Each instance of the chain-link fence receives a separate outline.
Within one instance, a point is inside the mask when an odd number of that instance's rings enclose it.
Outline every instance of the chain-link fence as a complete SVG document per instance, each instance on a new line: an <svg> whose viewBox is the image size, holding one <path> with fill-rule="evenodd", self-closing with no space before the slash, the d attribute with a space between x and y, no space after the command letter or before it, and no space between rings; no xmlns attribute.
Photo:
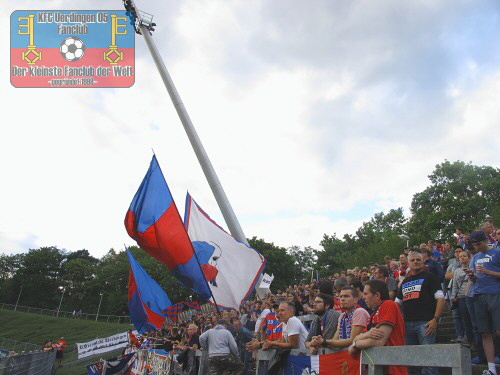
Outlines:
<svg viewBox="0 0 500 375"><path fill-rule="evenodd" d="M55 357L56 355L55 351L48 352L40 351L36 351L32 352L27 352L14 355L2 359L0 363L0 375L49 375L53 374L54 370Z"/></svg>
<svg viewBox="0 0 500 375"><path fill-rule="evenodd" d="M6 350L6 351L19 353L21 352L36 351L36 350L40 349L40 345L18 341L10 339L0 337L0 349Z"/></svg>

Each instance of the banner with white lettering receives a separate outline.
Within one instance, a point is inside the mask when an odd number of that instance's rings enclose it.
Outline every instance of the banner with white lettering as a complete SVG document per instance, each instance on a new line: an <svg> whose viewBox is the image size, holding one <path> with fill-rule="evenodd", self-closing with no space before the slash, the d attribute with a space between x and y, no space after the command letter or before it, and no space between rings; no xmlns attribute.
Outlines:
<svg viewBox="0 0 500 375"><path fill-rule="evenodd" d="M11 15L11 84L15 87L73 88L78 87L92 88L103 87L131 87L135 80L135 31L128 14L123 10L16 10Z"/></svg>
<svg viewBox="0 0 500 375"><path fill-rule="evenodd" d="M264 273L261 282L258 288L269 289L272 282L274 278L274 277L273 273L271 276L266 273Z"/></svg>
<svg viewBox="0 0 500 375"><path fill-rule="evenodd" d="M98 338L88 342L82 343L77 343L78 359L83 358L94 355L107 352L127 346L128 341L128 337L127 332L123 332L115 335L104 338ZM137 331L133 333L137 335Z"/></svg>

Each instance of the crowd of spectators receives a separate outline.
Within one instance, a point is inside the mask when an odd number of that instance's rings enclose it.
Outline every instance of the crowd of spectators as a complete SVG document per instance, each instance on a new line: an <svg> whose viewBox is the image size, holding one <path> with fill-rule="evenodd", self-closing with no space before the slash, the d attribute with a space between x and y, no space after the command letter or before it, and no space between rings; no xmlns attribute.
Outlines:
<svg viewBox="0 0 500 375"><path fill-rule="evenodd" d="M237 356L240 362L231 364L235 374L241 370L245 375L252 368L257 350L274 348L291 349L296 348L309 349L313 355L321 348L347 348L352 356L356 356L359 350L375 346L426 345L435 343L439 320L446 306L452 311L457 336L453 341L470 347L475 355L472 361L489 365L483 374L496 375L495 364L498 360L498 340L500 333L500 231L491 221L487 221L469 235L458 227L455 234L456 242L428 241L412 248L405 248L397 258L386 256L381 264L370 264L336 273L327 278L290 286L267 296L264 300L247 300L238 311L234 309L208 313L196 312L184 321L166 322L162 329L145 335L140 339L131 338L131 343L139 348L162 348L168 351L175 350L186 374L197 373L197 365L194 355L196 349L208 347L210 357L215 361L220 354ZM210 341L217 342L221 336L216 340L204 333L215 329L228 331L234 339L223 350L210 348ZM384 371L389 374L437 374L437 369L393 366ZM312 319L301 319L301 316L310 314Z"/></svg>

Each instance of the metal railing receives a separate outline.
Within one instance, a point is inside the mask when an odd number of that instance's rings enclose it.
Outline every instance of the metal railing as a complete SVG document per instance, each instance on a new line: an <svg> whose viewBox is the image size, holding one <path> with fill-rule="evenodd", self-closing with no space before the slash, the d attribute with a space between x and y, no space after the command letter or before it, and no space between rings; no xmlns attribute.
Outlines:
<svg viewBox="0 0 500 375"><path fill-rule="evenodd" d="M40 349L41 345L40 345L24 342L19 341L0 337L0 349L2 349L6 350L10 352L20 352L35 351L39 349Z"/></svg>
<svg viewBox="0 0 500 375"><path fill-rule="evenodd" d="M448 368L452 368L452 375L472 375L470 349L457 344L434 344L430 345L386 346L370 348L362 351L361 363L368 366L368 375L383 375L383 366L418 366ZM275 349L265 351L259 350L257 357L256 375L263 375L267 374L269 360L274 356ZM293 349L290 354L295 355L310 356L309 350L300 349ZM321 349L318 354L326 354L340 351L335 349Z"/></svg>
<svg viewBox="0 0 500 375"><path fill-rule="evenodd" d="M53 375L55 358L56 354L55 351L48 352L40 351L33 351L31 352L23 353L16 355L10 356L2 361L0 365L0 375L19 375L23 374L30 375Z"/></svg>
<svg viewBox="0 0 500 375"><path fill-rule="evenodd" d="M364 350L361 359L362 364L368 365L368 375L379 375L383 374L383 366L391 365L396 366L419 366L445 368L452 368L452 375L472 375L472 370L470 349L457 344L434 344L432 345L415 345L387 347L376 347Z"/></svg>
<svg viewBox="0 0 500 375"><path fill-rule="evenodd" d="M17 311L37 314L55 317L70 318L89 320L96 320L97 314L79 313L75 312L61 311L31 307L2 303L0 303L0 309ZM98 314L98 321L102 322L113 323L125 323L132 324L130 316L122 316L108 315Z"/></svg>

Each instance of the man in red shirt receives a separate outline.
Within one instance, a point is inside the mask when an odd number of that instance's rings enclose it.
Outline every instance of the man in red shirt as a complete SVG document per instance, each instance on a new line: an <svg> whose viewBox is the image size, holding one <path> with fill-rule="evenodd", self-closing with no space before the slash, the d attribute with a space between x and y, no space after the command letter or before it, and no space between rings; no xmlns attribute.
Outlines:
<svg viewBox="0 0 500 375"><path fill-rule="evenodd" d="M357 355L359 350L377 346L404 346L404 321L400 310L397 304L390 300L387 284L381 280L370 280L365 284L364 293L365 302L373 310L368 327L369 331L357 336L349 348L349 352L352 356ZM384 374L397 375L408 375L407 368L400 366L387 366L384 370Z"/></svg>
<svg viewBox="0 0 500 375"><path fill-rule="evenodd" d="M66 346L66 342L64 341L64 337L61 337L59 340L58 339L54 345L54 346L56 349L56 356L57 362L59 367L62 366L63 354L63 352Z"/></svg>

